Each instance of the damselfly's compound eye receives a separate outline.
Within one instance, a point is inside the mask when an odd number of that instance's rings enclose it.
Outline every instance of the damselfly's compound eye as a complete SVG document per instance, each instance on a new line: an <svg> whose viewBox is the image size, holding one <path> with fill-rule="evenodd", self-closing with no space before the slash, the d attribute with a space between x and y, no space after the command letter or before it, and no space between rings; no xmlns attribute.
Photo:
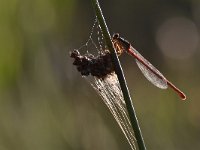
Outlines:
<svg viewBox="0 0 200 150"><path fill-rule="evenodd" d="M113 35L113 39L115 39L119 38L119 33L114 33Z"/></svg>

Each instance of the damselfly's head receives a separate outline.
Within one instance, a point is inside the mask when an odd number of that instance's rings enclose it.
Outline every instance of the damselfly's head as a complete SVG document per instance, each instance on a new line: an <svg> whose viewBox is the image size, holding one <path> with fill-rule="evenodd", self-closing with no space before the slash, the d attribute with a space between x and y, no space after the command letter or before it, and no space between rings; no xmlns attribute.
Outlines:
<svg viewBox="0 0 200 150"><path fill-rule="evenodd" d="M130 43L124 39L119 36L119 33L115 33L114 35L113 33L112 42L113 44L115 49L116 49L117 54L120 55L125 51L127 51L130 47Z"/></svg>

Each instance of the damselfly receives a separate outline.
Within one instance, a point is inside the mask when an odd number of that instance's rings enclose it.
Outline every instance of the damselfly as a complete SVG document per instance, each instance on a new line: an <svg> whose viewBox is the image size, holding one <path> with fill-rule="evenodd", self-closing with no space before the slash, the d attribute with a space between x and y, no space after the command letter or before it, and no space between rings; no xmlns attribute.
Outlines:
<svg viewBox="0 0 200 150"><path fill-rule="evenodd" d="M118 55L120 55L124 52L126 52L135 58L137 64L140 69L146 78L153 84L158 87L162 89L166 89L168 86L172 88L181 98L183 100L187 99L186 98L186 95L172 83L168 80L148 61L134 48L131 45L128 41L120 37L119 34L114 34L112 40L114 46L116 50Z"/></svg>

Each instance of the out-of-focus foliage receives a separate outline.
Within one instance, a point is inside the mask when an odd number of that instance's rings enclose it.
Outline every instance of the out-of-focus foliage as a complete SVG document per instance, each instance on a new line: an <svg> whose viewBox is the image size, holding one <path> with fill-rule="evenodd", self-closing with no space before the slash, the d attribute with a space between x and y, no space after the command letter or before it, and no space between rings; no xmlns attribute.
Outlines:
<svg viewBox="0 0 200 150"><path fill-rule="evenodd" d="M69 51L79 47L87 40L95 17L90 1L64 0L0 0L0 7L0 128L0 150L79 150L104 150L131 149L112 116L99 97L88 83L83 79L72 65L72 61L69 57ZM165 75L187 94L188 101L180 101L178 97L172 90L160 90L149 83L142 75L132 59L128 56L122 56L121 60L143 133L148 149L177 150L200 149L200 114L199 110L200 72L199 34L200 26L200 3L196 0L146 0L116 0L114 1L100 1L109 28L111 33L118 32L127 39L149 60Z"/></svg>

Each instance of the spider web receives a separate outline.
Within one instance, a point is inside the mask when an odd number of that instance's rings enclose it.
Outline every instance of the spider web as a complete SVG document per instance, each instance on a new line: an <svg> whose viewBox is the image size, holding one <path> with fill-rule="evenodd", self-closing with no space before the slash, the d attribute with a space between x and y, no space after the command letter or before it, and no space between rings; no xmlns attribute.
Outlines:
<svg viewBox="0 0 200 150"><path fill-rule="evenodd" d="M91 53L96 55L100 55L100 54L104 53L107 48L107 47L104 40L101 28L99 24L98 23L97 18L95 18L93 26L92 26L90 34L88 39L85 44L84 44L79 48L77 49L80 50L86 50L86 55ZM90 53L89 51L90 49Z"/></svg>
<svg viewBox="0 0 200 150"><path fill-rule="evenodd" d="M104 78L98 78L94 76L84 76L84 77L90 84L100 96L108 108L118 124L125 136L128 141L129 145L130 145L132 150L136 150L135 142L136 140L134 136L134 132L131 125L128 115L125 102L116 73L114 72L110 74L109 74ZM102 31L98 23L97 19L95 19L94 24L92 27L89 38L84 45L83 45L77 50L81 50L86 49L86 54L84 55L88 55L96 53L96 55L100 55L104 53L107 48L105 44L105 42L103 38Z"/></svg>

